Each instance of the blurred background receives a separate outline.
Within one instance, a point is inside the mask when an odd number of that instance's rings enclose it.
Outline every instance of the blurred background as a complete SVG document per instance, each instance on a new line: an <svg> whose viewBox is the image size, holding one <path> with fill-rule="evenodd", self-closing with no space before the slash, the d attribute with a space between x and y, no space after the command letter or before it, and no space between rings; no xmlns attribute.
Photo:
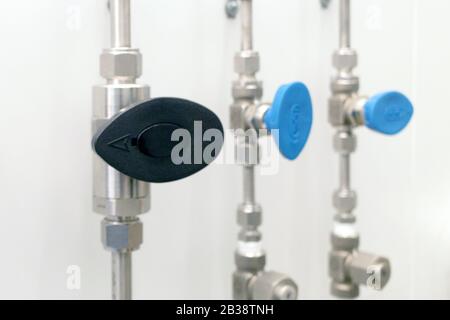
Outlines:
<svg viewBox="0 0 450 320"><path fill-rule="evenodd" d="M0 243L3 249L0 265L0 299L110 299L110 254L103 249L100 240L100 217L91 210L92 153L90 147L91 87L104 81L99 74L99 58L102 48L109 46L109 18L106 0L17 0L0 2L0 88L1 114L0 121ZM389 89L399 90L411 97L416 109L412 124L399 136L387 137L361 129L357 130L358 148L353 158L353 186L360 197L356 211L362 250L384 255L391 260L393 272L389 285L381 293L362 288L361 298L374 299L426 298L450 299L450 150L447 146L450 139L450 91L447 84L450 71L450 42L448 38L450 2L446 0L353 0L353 47L359 52L359 66L355 72L361 77L361 93L369 94ZM333 130L327 121L327 100L330 95L329 82L332 73L331 54L338 46L338 1L332 0L329 9L322 9L318 0L257 0L254 5L255 49L260 51L266 100L270 101L279 85L298 79L309 86L314 104L314 125L308 145L296 162L281 161L278 175L257 177L257 198L264 211L263 235L268 257L267 268L287 273L299 284L301 299L330 299L327 256L330 247L329 238L334 212L330 197L338 185L337 156L332 148ZM196 175L180 182L152 186L152 210L141 217L144 223L144 244L134 255L134 299L231 299L231 274L234 269L233 254L237 239L236 208L241 199L241 168L233 165L214 165ZM216 112L227 128L232 81L235 77L232 65L234 53L239 49L240 21L227 19L224 13L225 0L132 0L132 43L143 53L144 69L140 81L151 85L152 97L179 96L199 102ZM81 269L81 286L79 290L68 290L68 268L74 265Z"/></svg>

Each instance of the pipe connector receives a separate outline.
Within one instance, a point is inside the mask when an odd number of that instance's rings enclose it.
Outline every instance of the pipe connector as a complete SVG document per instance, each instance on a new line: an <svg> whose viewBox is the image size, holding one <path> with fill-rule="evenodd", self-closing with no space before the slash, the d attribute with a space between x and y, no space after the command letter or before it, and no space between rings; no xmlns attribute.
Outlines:
<svg viewBox="0 0 450 320"><path fill-rule="evenodd" d="M240 52L236 53L234 60L234 71L241 76L245 76L254 77L256 73L260 70L260 60L259 53L255 51L250 50L240 51Z"/></svg>
<svg viewBox="0 0 450 320"><path fill-rule="evenodd" d="M254 79L240 79L233 82L232 87L232 95L235 101L238 102L243 100L248 102L250 101L254 102L256 100L260 100L263 95L263 86L261 82L253 78Z"/></svg>
<svg viewBox="0 0 450 320"><path fill-rule="evenodd" d="M364 107L368 100L366 96L360 96L355 93L341 93L335 94L329 99L329 121L333 126L338 127L349 127L351 128L364 125L365 124L364 111Z"/></svg>
<svg viewBox="0 0 450 320"><path fill-rule="evenodd" d="M238 271L242 271L254 273L254 274L264 270L266 262L266 255L265 251L261 247L261 241L250 242L238 241L238 248L235 253L235 264Z"/></svg>
<svg viewBox="0 0 450 320"><path fill-rule="evenodd" d="M255 228L259 227L262 223L262 210L261 206L257 204L243 203L238 207L237 221L240 226L244 228Z"/></svg>
<svg viewBox="0 0 450 320"><path fill-rule="evenodd" d="M377 255L361 252L357 250L359 243L359 236L356 234L344 236L333 233L332 238L333 251L329 254L329 274L332 279L331 292L334 296L341 298L356 298L359 294L359 286L363 285L376 290L381 290L385 287L389 280L391 272L390 264L387 258Z"/></svg>
<svg viewBox="0 0 450 320"><path fill-rule="evenodd" d="M358 92L359 88L359 78L353 74L353 69L357 67L358 61L358 57L356 51L350 48L345 47L341 48L334 52L332 60L333 65L337 71L336 76L332 79L331 84L331 88L332 92L336 95L343 94L347 96L347 97Z"/></svg>
<svg viewBox="0 0 450 320"><path fill-rule="evenodd" d="M342 213L346 213L350 215L352 211L356 208L357 202L357 195L354 191L346 189L341 189L336 191L335 191L333 195L333 204L337 211L337 212Z"/></svg>
<svg viewBox="0 0 450 320"><path fill-rule="evenodd" d="M298 287L294 281L289 277L281 273L270 271L266 271L256 274L240 271L236 271L233 275L233 298L239 300L296 300L298 296Z"/></svg>
<svg viewBox="0 0 450 320"><path fill-rule="evenodd" d="M112 220L105 218L102 222L101 226L102 230L102 242L105 248L106 249L115 252L126 252L138 250L143 241L143 226L141 222L137 217L130 220Z"/></svg>
<svg viewBox="0 0 450 320"><path fill-rule="evenodd" d="M110 49L104 49L104 50L100 57L100 73L102 77L108 80L120 80L124 82L133 82L142 75L142 55L138 49L124 48L114 48Z"/></svg>
<svg viewBox="0 0 450 320"><path fill-rule="evenodd" d="M250 288L252 293L253 300L296 300L298 295L298 288L295 282L291 278L286 275L277 272L270 271L266 272L263 272L257 275L250 284Z"/></svg>
<svg viewBox="0 0 450 320"><path fill-rule="evenodd" d="M357 52L354 50L350 48L342 48L338 50L333 54L333 65L338 71L339 72L346 72L350 73L357 65L358 63L358 59Z"/></svg>
<svg viewBox="0 0 450 320"><path fill-rule="evenodd" d="M375 290L382 290L387 284L390 278L391 270L389 260L383 257L376 255L361 252L333 251L330 255L330 276L332 277L331 294L339 298L345 298L349 299L359 297L359 286L363 285Z"/></svg>
<svg viewBox="0 0 450 320"><path fill-rule="evenodd" d="M357 139L355 135L349 130L340 130L338 131L337 131L333 139L333 145L336 152L340 154L347 155L354 152L356 150L357 144Z"/></svg>

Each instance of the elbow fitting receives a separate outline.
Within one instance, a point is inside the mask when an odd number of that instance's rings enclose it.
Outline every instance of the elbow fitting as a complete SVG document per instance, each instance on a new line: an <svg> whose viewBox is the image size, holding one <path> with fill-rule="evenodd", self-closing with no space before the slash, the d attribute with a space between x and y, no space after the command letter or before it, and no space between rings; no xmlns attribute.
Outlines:
<svg viewBox="0 0 450 320"><path fill-rule="evenodd" d="M391 272L390 263L388 259L382 256L355 251L335 250L330 253L330 275L332 279L331 291L332 295L341 298L355 298L359 296L359 286L364 285L375 290L382 290L389 281Z"/></svg>

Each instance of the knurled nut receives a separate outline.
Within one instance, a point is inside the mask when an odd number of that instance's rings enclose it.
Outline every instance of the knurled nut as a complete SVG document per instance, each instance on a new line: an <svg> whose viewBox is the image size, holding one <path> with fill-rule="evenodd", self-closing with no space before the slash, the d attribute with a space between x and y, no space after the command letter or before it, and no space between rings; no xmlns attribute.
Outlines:
<svg viewBox="0 0 450 320"><path fill-rule="evenodd" d="M357 298L359 295L359 286L354 284L350 282L342 282L332 281L331 286L331 294L336 297L346 299L350 299Z"/></svg>
<svg viewBox="0 0 450 320"><path fill-rule="evenodd" d="M337 236L336 234L332 233L331 236L331 242L334 250L343 251L353 252L355 250L359 247L359 236L355 237L345 237L347 238Z"/></svg>
<svg viewBox="0 0 450 320"><path fill-rule="evenodd" d="M263 94L263 89L262 82L258 81L241 82L240 80L233 82L232 91L232 95L235 100L244 99L255 100L259 100L262 98Z"/></svg>
<svg viewBox="0 0 450 320"><path fill-rule="evenodd" d="M335 221L339 223L355 223L356 221L356 217L354 214L348 213L339 213L335 215L334 220Z"/></svg>
<svg viewBox="0 0 450 320"><path fill-rule="evenodd" d="M330 86L333 93L334 94L342 94L351 95L357 93L359 90L360 85L359 82L359 78L355 76L344 77L340 77L339 74L337 77L333 78L331 82L331 86Z"/></svg>
<svg viewBox="0 0 450 320"><path fill-rule="evenodd" d="M237 251L235 253L235 261L236 267L240 270L246 271L254 273L258 272L264 269L266 262L266 256L265 252L258 256L254 256L250 257L242 255Z"/></svg>
<svg viewBox="0 0 450 320"><path fill-rule="evenodd" d="M239 241L248 242L257 242L261 241L262 237L262 235L260 231L256 229L254 230L253 230L244 229L239 232L238 237Z"/></svg>

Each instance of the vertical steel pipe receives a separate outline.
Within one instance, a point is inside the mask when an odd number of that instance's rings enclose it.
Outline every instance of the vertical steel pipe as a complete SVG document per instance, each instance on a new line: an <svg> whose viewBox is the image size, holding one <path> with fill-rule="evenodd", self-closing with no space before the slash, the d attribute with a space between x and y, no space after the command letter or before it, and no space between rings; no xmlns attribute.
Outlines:
<svg viewBox="0 0 450 320"><path fill-rule="evenodd" d="M111 44L112 48L116 48L131 47L131 33L130 10L130 0L110 0L111 22Z"/></svg>
<svg viewBox="0 0 450 320"><path fill-rule="evenodd" d="M247 204L254 204L255 202L255 166L253 165L247 165L243 166L243 176L244 198L244 203Z"/></svg>
<svg viewBox="0 0 450 320"><path fill-rule="evenodd" d="M340 38L339 44L341 49L344 48L350 48L351 44L351 36L350 29L351 25L350 14L350 0L340 0L340 35L339 40Z"/></svg>
<svg viewBox="0 0 450 320"><path fill-rule="evenodd" d="M131 257L132 253L129 251L119 252L112 252L112 296L113 300L131 300L132 296L132 261Z"/></svg>
<svg viewBox="0 0 450 320"><path fill-rule="evenodd" d="M242 51L247 51L253 49L253 23L252 14L253 16L252 9L253 11L252 4L252 0L241 0L241 18L242 30L241 35L242 39L241 47Z"/></svg>

